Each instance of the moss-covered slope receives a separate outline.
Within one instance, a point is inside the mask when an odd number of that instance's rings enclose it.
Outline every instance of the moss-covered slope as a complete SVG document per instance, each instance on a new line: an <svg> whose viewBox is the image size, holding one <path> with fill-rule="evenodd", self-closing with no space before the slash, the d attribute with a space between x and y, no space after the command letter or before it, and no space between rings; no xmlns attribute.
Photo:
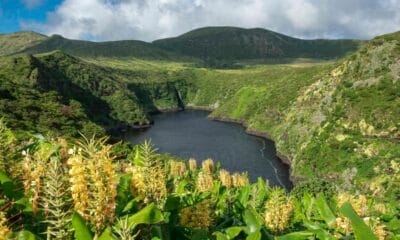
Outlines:
<svg viewBox="0 0 400 240"><path fill-rule="evenodd" d="M330 179L345 186L375 193L379 197L391 199L399 193L394 186L389 184L386 189L375 189L383 182L390 181L390 173L384 171L392 164L400 162L400 73L400 33L395 33L377 38L364 45L358 52L335 65L309 77L303 76L310 81L297 90L289 91L299 80L298 75L282 77L281 85L268 85L264 88L243 87L212 113L214 118L227 118L245 122L251 130L268 133L276 142L278 150L290 159L294 175L301 177L314 177Z"/></svg>

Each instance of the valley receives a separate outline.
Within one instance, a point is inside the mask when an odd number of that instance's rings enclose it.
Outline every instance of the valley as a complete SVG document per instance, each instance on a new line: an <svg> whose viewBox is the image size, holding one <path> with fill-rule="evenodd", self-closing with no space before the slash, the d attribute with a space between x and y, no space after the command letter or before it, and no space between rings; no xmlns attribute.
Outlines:
<svg viewBox="0 0 400 240"><path fill-rule="evenodd" d="M158 198L157 192L125 192L137 206L146 206L147 202L135 202L132 195L140 196L157 205L157 209L174 214L179 210L167 205L168 201L181 201L179 206L186 206L188 195L200 203L211 195L215 202L219 223L224 224L224 216L239 224L250 224L243 217L260 209L267 196L276 194L281 202L296 202L299 213L291 226L284 231L272 231L270 226L266 232L278 235L307 231L307 237L316 236L320 239L336 239L322 236L339 235L345 237L357 235L333 225L334 214L344 215L339 210L340 194L345 194L359 216L383 219L368 225L375 232L382 223L385 227L385 235L395 238L399 236L400 150L400 32L376 37L369 41L347 40L301 40L266 30L215 27L198 29L174 38L158 40L150 43L132 40L101 43L67 39L60 36L42 36L31 31L0 36L0 108L4 142L3 155L12 153L13 162L23 162L20 150L32 149L34 159L47 151L65 162L72 157L66 154L67 148L74 149L72 156L85 158L89 163L97 151L121 140L121 130L133 134L115 150L104 150L108 156L114 154L118 162L118 173L133 174L132 183L145 174L137 171L157 171L187 162L192 153L170 157L168 149L156 154L154 148L176 149L186 144L169 142L168 134L178 134L178 129L171 128L153 148L132 132L132 128L158 126L156 113L188 109L209 110L208 119L242 124L248 133L270 139L271 151L290 166L290 177L295 187L288 195L275 188L265 186L258 176L266 177L271 169L262 169L266 162L253 163L255 139L237 146L252 149L243 153L234 153L233 162L226 161L221 167L238 173L242 167L228 169L239 161L256 172L249 179L244 175L235 175L246 179L231 189L222 182L219 169L212 167L210 177L222 187L199 190L196 182L207 167L182 173L167 173L166 190L171 196ZM228 145L239 144L228 137L213 145L224 150L213 154L227 154ZM228 238L228 229L211 227L216 235ZM110 135L111 139L99 143L90 142L93 135L98 137ZM96 236L104 231L106 224L90 229ZM13 168L3 168L4 174L17 178ZM207 132L207 126L221 123L213 122L201 129L191 129L186 132ZM189 148L197 145L194 136L187 140ZM258 202L257 193L249 191L264 191L264 198ZM87 213L87 223L95 223L89 213L79 212L84 217ZM243 235L261 234L259 228L256 233L241 229ZM33 149L28 143L36 139L38 133L44 135L36 140ZM84 135L88 142L74 145ZM118 199L120 206L128 204L127 199ZM180 224L174 223L173 231L179 232ZM360 204L369 210L361 213L358 208ZM146 177L145 181L163 186ZM241 131L241 139L250 137ZM308 206L313 215L305 215ZM85 153L76 152L86 146ZM206 159L204 152L196 155ZM122 217L124 209L117 209ZM134 206L130 205L129 211L133 213ZM275 162L279 159L275 156L270 156ZM309 222L319 223L317 228ZM44 157L46 165L50 158ZM283 176L287 170L282 166ZM162 129L154 135L164 133ZM201 234L212 235L206 231Z"/></svg>

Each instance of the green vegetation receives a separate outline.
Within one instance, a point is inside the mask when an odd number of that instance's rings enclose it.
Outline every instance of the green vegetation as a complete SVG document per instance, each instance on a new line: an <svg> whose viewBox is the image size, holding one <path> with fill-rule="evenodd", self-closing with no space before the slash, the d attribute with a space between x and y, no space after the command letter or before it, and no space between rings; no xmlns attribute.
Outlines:
<svg viewBox="0 0 400 240"><path fill-rule="evenodd" d="M19 54L0 58L0 191L0 235L37 236L72 237L70 230L75 228L75 239L90 239L94 236L104 239L133 239L136 233L138 239L246 239L373 239L371 231L382 239L399 239L400 151L400 32L381 36L362 45L358 51L337 62L315 62L315 56L306 55L309 46L319 46L325 41L315 41L310 45L296 45L299 40L290 38L284 52L292 47L304 51L294 57L314 57L310 60L295 61L286 55L274 64L262 65L265 60L251 60L259 56L225 55L234 51L214 52L204 63L175 57L180 53L198 57L196 51L202 52L203 45L189 53L180 52L171 54L153 45L172 43L180 49L186 49L185 41L235 34L241 39L248 30L224 28L198 30L171 40L163 40L153 44L132 42L95 43L67 40L57 36L44 39L20 37L16 48L42 53L34 55ZM132 149L123 144L112 147L104 140L84 140L76 144L71 143L82 133L87 136L113 134L119 129L152 123L150 112L184 108L187 107L211 109L211 119L241 122L252 132L273 138L280 156L286 156L291 166L292 179L296 186L290 193L271 188L261 180L257 183L248 183L244 175L228 173L220 169L211 168L213 162L207 161L202 169L194 169L194 161L187 163L156 153L147 145ZM348 48L340 52L333 41L318 50L331 58L333 52L344 54ZM254 34L271 38L287 36L256 29ZM235 67L239 69L212 69L199 66ZM25 192L13 191L19 186L24 188ZM103 51L109 47L113 49L109 55ZM34 136L38 133L45 134L46 138ZM42 43L30 46L35 40ZM10 38L1 36L9 44Z"/></svg>
<svg viewBox="0 0 400 240"><path fill-rule="evenodd" d="M130 40L103 42L95 42L67 39L59 35L45 36L31 32L21 32L5 35L0 35L0 56L18 53L33 54L45 53L58 50L74 56L94 58L101 57L134 58L157 60L167 60L196 62L196 65L214 68L236 68L241 66L238 61L249 60L278 62L287 61L292 61L298 58L327 59L335 59L355 51L362 41L352 40L305 40L293 38L285 35L263 29L246 29L230 27L209 27L194 30L174 38L157 40L151 43L134 40Z"/></svg>
<svg viewBox="0 0 400 240"><path fill-rule="evenodd" d="M141 41L130 40L107 42L94 42L66 39L59 35L54 35L36 45L30 47L24 50L24 53L36 54L39 53L44 53L56 50L60 50L66 53L77 56L94 57L133 57L152 59L179 59L178 55L161 49L149 43Z"/></svg>
<svg viewBox="0 0 400 240"><path fill-rule="evenodd" d="M376 38L361 48L359 52L334 65L319 67L317 74L306 75L307 71L294 74L301 79L307 79L308 83L301 80L293 81L297 77L288 77L287 83L284 76L277 81L278 85L269 85L264 88L244 87L235 93L234 97L221 99L228 99L210 115L214 118L244 122L250 130L265 134L275 140L279 152L290 159L293 179L298 180L315 177L338 183L343 187L359 191L391 204L398 205L397 200L399 185L389 180L391 174L386 171L393 164L398 164L400 160L399 129L400 120L399 103L399 58L400 60L398 33ZM209 89L214 88L208 82Z"/></svg>
<svg viewBox="0 0 400 240"><path fill-rule="evenodd" d="M294 38L260 28L251 29L247 29L231 27L207 27L194 30L174 38L163 39L154 41L154 45L164 49L185 55L205 59L207 63L223 64L217 60L225 60L262 59L291 58L334 58L341 57L347 53L354 51L358 48L360 41L350 40L303 40Z"/></svg>
<svg viewBox="0 0 400 240"><path fill-rule="evenodd" d="M313 190L303 186L295 189L292 195L279 188L272 188L260 177L256 183L250 184L246 174L231 173L221 168L210 159L203 161L200 167L193 158L187 162L174 159L167 155L159 155L149 142L117 152L117 145L108 145L106 137L98 140L83 138L74 144L61 139L46 140L43 136L26 142L13 143L11 150L14 156L14 164L7 174L0 172L0 196L1 200L0 231L2 239L75 239L79 240L102 239L213 239L221 240L230 239L329 239L397 239L399 233L398 222L399 209L385 208L374 200L359 194L354 196L344 191L336 192L328 198L322 193L313 194ZM394 172L399 178L400 172L398 167ZM2 121L0 129L6 129Z"/></svg>
<svg viewBox="0 0 400 240"><path fill-rule="evenodd" d="M2 95L0 102L0 111L9 122L12 129L44 133L50 132L54 135L77 136L78 132L103 134L105 129L111 131L133 125L149 124L151 120L147 112L170 108L178 108L182 106L178 94L185 95L186 85L182 80L185 74L176 74L172 77L164 70L155 71L141 70L126 70L110 68L92 64L59 51L44 54L4 58L0 63L0 91Z"/></svg>
<svg viewBox="0 0 400 240"><path fill-rule="evenodd" d="M0 34L0 56L10 55L16 53L18 53L32 46L36 45L45 40L46 40L47 37L43 35L33 32L25 31L21 31L23 32L18 32L10 34Z"/></svg>

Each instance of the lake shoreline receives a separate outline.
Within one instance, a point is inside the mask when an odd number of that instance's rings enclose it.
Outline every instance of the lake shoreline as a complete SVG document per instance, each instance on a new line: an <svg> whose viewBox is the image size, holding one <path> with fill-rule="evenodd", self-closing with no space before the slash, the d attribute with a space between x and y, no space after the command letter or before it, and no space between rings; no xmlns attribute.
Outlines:
<svg viewBox="0 0 400 240"><path fill-rule="evenodd" d="M271 135L266 132L261 131L254 129L250 129L247 124L244 120L240 120L227 117L223 117L209 116L208 114L207 119L214 121L218 121L222 122L238 124L245 128L245 132L250 135L259 137L273 142L276 147L275 142ZM192 110L205 111L211 113L215 109L211 107L205 106L187 106L184 108L174 108L160 109L156 111L149 113L150 115L172 112L178 112L188 110ZM288 166L289 172L289 180L292 186L294 186L302 180L303 178L292 175L293 171L292 167L291 162L287 156L277 150L276 151L276 157L283 163ZM133 129L144 129L152 127L155 124L152 122L151 124L141 125L135 125L129 126Z"/></svg>
<svg viewBox="0 0 400 240"><path fill-rule="evenodd" d="M254 129L250 129L247 124L244 120L240 120L227 117L208 116L208 119L215 121L216 121L239 124L244 127L247 134L255 136L260 137L273 142L276 147L276 143L269 133L262 131L261 131ZM293 171L292 167L291 162L287 156L280 152L276 149L276 157L283 163L288 166L289 170L289 179L292 185L294 186L298 183L303 180L303 178L292 175Z"/></svg>

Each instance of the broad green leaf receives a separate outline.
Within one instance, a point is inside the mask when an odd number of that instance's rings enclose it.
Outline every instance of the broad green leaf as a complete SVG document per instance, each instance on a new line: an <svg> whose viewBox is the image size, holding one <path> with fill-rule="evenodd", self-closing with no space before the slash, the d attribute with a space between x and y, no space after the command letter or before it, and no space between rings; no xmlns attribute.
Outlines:
<svg viewBox="0 0 400 240"><path fill-rule="evenodd" d="M246 208L247 207L250 196L251 189L250 187L252 186L248 185L243 187L239 190L238 202L239 201L244 208Z"/></svg>
<svg viewBox="0 0 400 240"><path fill-rule="evenodd" d="M364 222L357 214L349 202L345 202L342 206L340 210L341 213L345 216L351 221L353 230L356 238L358 240L366 240L364 239L373 240L377 240L377 238L373 233L373 232L370 227L367 226Z"/></svg>
<svg viewBox="0 0 400 240"><path fill-rule="evenodd" d="M17 233L16 233L15 238L12 239L21 240L35 240L37 239L35 235L29 231L25 230L24 230L22 231L21 231Z"/></svg>
<svg viewBox="0 0 400 240"><path fill-rule="evenodd" d="M305 231L301 231L299 232L294 232L281 236L276 237L277 240L305 240L314 235L312 232Z"/></svg>
<svg viewBox="0 0 400 240"><path fill-rule="evenodd" d="M229 239L233 239L239 235L244 229L243 227L235 226L231 227L230 227L226 229L225 230L226 234L228 238Z"/></svg>
<svg viewBox="0 0 400 240"><path fill-rule="evenodd" d="M246 237L246 240L261 240L261 232L259 231L255 232L254 232L250 234Z"/></svg>
<svg viewBox="0 0 400 240"><path fill-rule="evenodd" d="M125 210L126 206L132 197L131 191L130 190L131 174L123 174L119 179L119 183L117 187L117 195L116 199L117 203L117 207L116 211L118 217L119 216L125 212Z"/></svg>
<svg viewBox="0 0 400 240"><path fill-rule="evenodd" d="M316 207L323 220L327 223L327 225L331 227L332 226L334 225L336 221L336 217L335 216L328 205L323 194L318 194L318 196L315 202Z"/></svg>
<svg viewBox="0 0 400 240"><path fill-rule="evenodd" d="M139 224L155 224L163 221L165 219L164 218L161 211L156 207L154 203L152 203L139 211L139 212L129 217L128 218L128 222L131 227L132 225L132 229L133 229Z"/></svg>
<svg viewBox="0 0 400 240"><path fill-rule="evenodd" d="M315 203L315 199L311 194L307 193L305 193L301 201L304 208L305 216L307 220L310 220L312 215L312 213Z"/></svg>
<svg viewBox="0 0 400 240"><path fill-rule="evenodd" d="M249 235L255 232L259 232L261 228L261 224L259 222L257 218L250 210L246 209L243 215L243 219L247 226L246 230L245 228L247 234Z"/></svg>
<svg viewBox="0 0 400 240"><path fill-rule="evenodd" d="M229 238L224 234L220 232L214 232L213 235L216 236L216 240L230 240L230 238Z"/></svg>
<svg viewBox="0 0 400 240"><path fill-rule="evenodd" d="M86 225L84 220L79 214L75 212L73 215L72 220L72 224L75 232L74 235L76 240L92 240L92 234L89 229Z"/></svg>
<svg viewBox="0 0 400 240"><path fill-rule="evenodd" d="M315 234L318 238L318 239L327 240L334 240L335 238L329 234L329 232L323 228L323 227L316 223L307 221L304 221L303 223L305 227L307 227L309 231Z"/></svg>
<svg viewBox="0 0 400 240"><path fill-rule="evenodd" d="M107 228L106 228L97 240L116 240L118 239L114 237L112 233L112 231L110 227L109 227Z"/></svg>

